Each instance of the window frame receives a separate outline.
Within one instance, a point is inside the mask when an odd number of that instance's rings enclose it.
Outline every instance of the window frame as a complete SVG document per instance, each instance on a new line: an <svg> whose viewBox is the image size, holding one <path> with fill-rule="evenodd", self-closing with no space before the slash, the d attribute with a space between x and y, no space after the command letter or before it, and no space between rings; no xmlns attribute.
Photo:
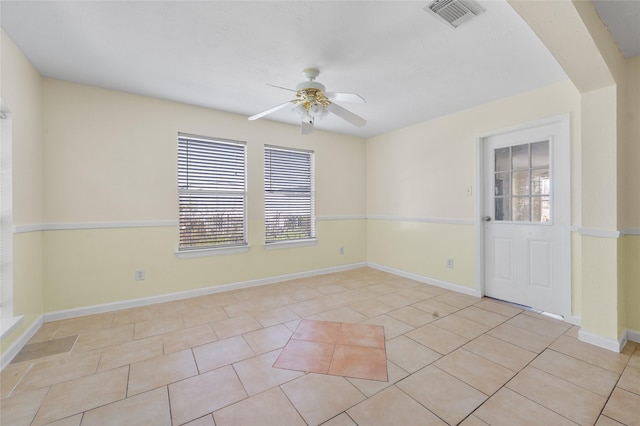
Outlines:
<svg viewBox="0 0 640 426"><path fill-rule="evenodd" d="M230 254L248 251L247 212L248 197L247 185L248 181L247 154L247 142L183 133L178 133L177 143L178 193L178 246L176 250L176 256L180 258L187 258L221 254ZM197 195L206 195L214 203L223 197L231 195L236 196L240 195L242 202L242 208L241 241L228 243L197 245L189 245L184 243L182 234L183 224L183 216L182 212L183 202L183 197ZM181 144L190 140L203 144L211 143L219 149L225 146L232 146L236 149L242 147L242 190L227 188L193 188L181 186L182 170L189 167L188 159L181 158ZM225 158L231 159L233 154L231 150ZM204 166L211 166L213 162Z"/></svg>
<svg viewBox="0 0 640 426"><path fill-rule="evenodd" d="M316 244L317 240L317 221L315 209L315 151L309 150L278 146L265 144L263 150L264 168L263 166L264 198L264 243L265 249L280 248L311 246ZM268 205L269 199L269 193L276 194L282 194L284 193L295 194L295 192L280 190L270 191L267 173L273 169L273 163L268 162L268 152L276 151L294 154L305 154L309 156L309 179L306 183L309 189L308 194L309 199L308 208L310 217L308 231L309 235L302 238L269 238L269 215L270 213ZM284 172L291 172L296 170L289 169ZM303 191L298 194L306 194L308 191Z"/></svg>

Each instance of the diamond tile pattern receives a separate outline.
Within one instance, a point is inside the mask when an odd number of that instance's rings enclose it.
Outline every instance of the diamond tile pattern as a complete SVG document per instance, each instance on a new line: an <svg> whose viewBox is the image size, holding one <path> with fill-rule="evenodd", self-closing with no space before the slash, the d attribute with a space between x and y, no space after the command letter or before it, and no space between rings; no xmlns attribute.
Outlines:
<svg viewBox="0 0 640 426"><path fill-rule="evenodd" d="M369 268L363 268L187 299L45 323L18 356L1 371L0 424L15 426L157 425L190 426L256 425L462 425L640 425L640 345L630 341L619 354L577 340L579 327L490 299L480 299Z"/></svg>

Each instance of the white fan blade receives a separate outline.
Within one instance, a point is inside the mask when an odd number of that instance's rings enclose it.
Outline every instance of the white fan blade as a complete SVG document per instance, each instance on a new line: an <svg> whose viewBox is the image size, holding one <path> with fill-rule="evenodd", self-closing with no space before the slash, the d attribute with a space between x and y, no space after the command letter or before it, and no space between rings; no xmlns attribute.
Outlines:
<svg viewBox="0 0 640 426"><path fill-rule="evenodd" d="M327 92L323 94L330 100L340 102L363 103L367 102L360 95L353 93L328 92Z"/></svg>
<svg viewBox="0 0 640 426"><path fill-rule="evenodd" d="M296 90L288 88L267 83L267 87L268 86L285 90L293 92L296 92Z"/></svg>
<svg viewBox="0 0 640 426"><path fill-rule="evenodd" d="M301 126L301 134L304 135L311 134L313 130L313 122L302 121Z"/></svg>
<svg viewBox="0 0 640 426"><path fill-rule="evenodd" d="M252 116L247 119L249 120L255 120L260 118L277 111L291 105L293 103L290 101L288 101L284 103L271 108L258 114Z"/></svg>
<svg viewBox="0 0 640 426"><path fill-rule="evenodd" d="M333 113L348 122L358 127L363 127L367 122L366 120L338 105L334 103L330 103L327 108L328 111Z"/></svg>

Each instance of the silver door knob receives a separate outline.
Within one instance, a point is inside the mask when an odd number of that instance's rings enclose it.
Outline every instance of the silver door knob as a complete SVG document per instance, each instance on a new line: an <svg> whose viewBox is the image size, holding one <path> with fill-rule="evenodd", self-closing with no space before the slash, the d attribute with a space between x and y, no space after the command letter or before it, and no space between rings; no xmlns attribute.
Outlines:
<svg viewBox="0 0 640 426"><path fill-rule="evenodd" d="M489 216L484 216L483 219L485 222L489 222L493 219Z"/></svg>

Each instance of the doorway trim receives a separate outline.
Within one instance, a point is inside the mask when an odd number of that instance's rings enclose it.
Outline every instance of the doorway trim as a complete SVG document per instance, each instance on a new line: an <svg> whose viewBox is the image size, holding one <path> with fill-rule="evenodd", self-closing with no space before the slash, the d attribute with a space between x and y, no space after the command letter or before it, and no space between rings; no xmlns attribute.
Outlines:
<svg viewBox="0 0 640 426"><path fill-rule="evenodd" d="M484 143L491 137L530 129L546 125L555 124L563 126L568 140L562 144L562 149L566 151L566 164L560 164L561 167L567 167L569 175L569 187L571 183L571 152L570 113L564 113L496 130L478 135L475 142L475 162L476 166L475 185L476 189L475 194L474 222L475 232L476 253L475 280L478 285L478 292L482 298L485 294L485 237L483 217L484 213L484 205L486 192L484 150ZM572 264L571 241L571 229L570 225L571 219L571 188L567 191L568 197L568 219L569 225L565 231L569 233L568 252L568 265L566 265L569 283L562 287L562 307L564 320L573 324L579 325L579 320L572 315Z"/></svg>

